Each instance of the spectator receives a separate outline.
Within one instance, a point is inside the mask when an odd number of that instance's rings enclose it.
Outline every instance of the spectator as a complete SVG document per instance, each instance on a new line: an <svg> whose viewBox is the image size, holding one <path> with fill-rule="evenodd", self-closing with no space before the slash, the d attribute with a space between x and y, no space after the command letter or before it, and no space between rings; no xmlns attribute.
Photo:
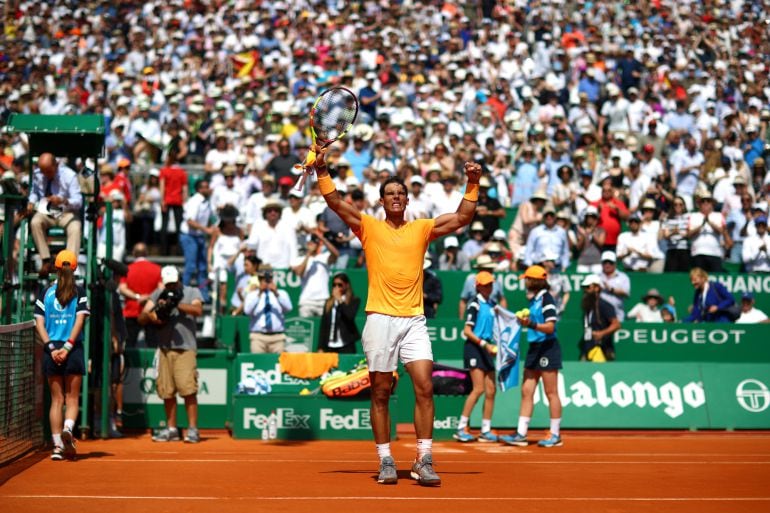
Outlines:
<svg viewBox="0 0 770 513"><path fill-rule="evenodd" d="M431 269L432 261L429 255L426 253L423 266L423 294L424 314L427 319L435 318L439 306L443 299L442 282Z"/></svg>
<svg viewBox="0 0 770 513"><path fill-rule="evenodd" d="M745 324L768 323L770 322L770 320L766 314L755 307L755 299L753 293L743 293L741 300L741 315L735 322L738 324Z"/></svg>
<svg viewBox="0 0 770 513"><path fill-rule="evenodd" d="M250 353L280 353L284 350L286 338L285 333L285 315L292 310L293 306L288 293L282 289L278 289L273 277L272 268L266 263L259 271L257 279L251 278L244 301L243 312L250 317Z"/></svg>
<svg viewBox="0 0 770 513"><path fill-rule="evenodd" d="M412 219L432 218L435 207L433 203L427 195L423 193L424 181L420 175L413 175L409 181L411 188L409 198L408 211L411 215Z"/></svg>
<svg viewBox="0 0 770 513"><path fill-rule="evenodd" d="M543 255L543 261L539 264L548 272L548 278L549 292L553 298L557 308L557 314L560 319L565 310L570 298L571 285L568 277L560 272L557 265L559 255L547 249Z"/></svg>
<svg viewBox="0 0 770 513"><path fill-rule="evenodd" d="M193 275L196 275L196 285L201 291L203 301L208 303L210 299L207 280L208 264L208 244L205 238L213 236L217 227L211 224L214 218L210 198L211 193L208 180L204 179L198 180L195 187L196 193L187 200L184 205L183 222L180 228L180 242L183 251L185 262L183 274L183 282L185 286L191 286ZM233 236L232 232L229 236Z"/></svg>
<svg viewBox="0 0 770 513"><path fill-rule="evenodd" d="M726 227L733 243L730 255L730 261L734 263L739 263L743 264L743 247L744 241L748 236L749 227L752 223L753 217L751 208L753 203L753 199L748 193L743 191L739 199L740 203L738 207L730 209L726 219Z"/></svg>
<svg viewBox="0 0 770 513"><path fill-rule="evenodd" d="M80 251L82 229L80 214L82 203L81 190L75 171L68 167L60 164L51 153L45 152L38 157L38 168L34 170L27 211L32 218L30 222L30 230L42 263L39 273L40 278L46 278L51 271L53 265L47 239L47 230L55 225L64 228L67 236L66 248L77 256Z"/></svg>
<svg viewBox="0 0 770 513"><path fill-rule="evenodd" d="M263 208L266 203L273 201L279 201L276 191L276 186L275 179L269 175L262 176L262 187L261 191L255 192L249 196L246 206L244 217L245 229L246 233L250 233L255 224L259 224L262 220Z"/></svg>
<svg viewBox="0 0 770 513"><path fill-rule="evenodd" d="M336 247L327 240L319 230L307 235L305 257L298 257L292 264L291 270L301 278L301 291L299 299L299 316L305 318L313 316L321 316L330 296L329 288L330 266L337 259L339 252Z"/></svg>
<svg viewBox="0 0 770 513"><path fill-rule="evenodd" d="M330 297L326 300L321 318L318 348L318 352L356 353L356 343L360 338L360 332L355 320L360 304L360 298L355 295L348 275L344 273L337 273L332 279L332 292Z"/></svg>
<svg viewBox="0 0 770 513"><path fill-rule="evenodd" d="M697 187L704 160L703 153L697 149L697 142L693 137L688 137L680 150L676 151L671 157L671 169L672 177L676 184L676 194L684 199L690 211L693 206L693 200Z"/></svg>
<svg viewBox="0 0 770 513"><path fill-rule="evenodd" d="M747 237L744 242L742 249L743 263L747 273L770 273L770 257L768 257L768 249L770 246L770 236L767 229L767 217L762 215L754 219L754 225L756 229L756 233Z"/></svg>
<svg viewBox="0 0 770 513"><path fill-rule="evenodd" d="M150 102L146 100L141 100L138 105L138 111L131 115L132 120L129 126L126 138L132 146L132 156L134 161L143 161L153 164L157 162L160 156L162 143L162 129L160 123L152 115Z"/></svg>
<svg viewBox="0 0 770 513"><path fill-rule="evenodd" d="M471 224L469 231L470 236L468 240L463 244L462 251L469 260L474 260L484 252L485 244L484 236L485 232L484 226L480 221L476 221Z"/></svg>
<svg viewBox="0 0 770 513"><path fill-rule="evenodd" d="M723 284L717 281L709 281L708 273L703 268L695 267L690 271L690 280L694 289L694 298L691 312L684 320L684 322L707 322L728 323L733 322L730 317L730 312L735 306L735 301L732 295Z"/></svg>
<svg viewBox="0 0 770 513"><path fill-rule="evenodd" d="M624 301L630 294L630 281L628 276L624 273L617 270L617 258L614 252L608 251L604 251L601 256L602 266L602 271L599 275L601 282L601 297L615 309L616 317L622 322L625 317Z"/></svg>
<svg viewBox="0 0 770 513"><path fill-rule="evenodd" d="M161 252L165 255L169 254L169 220L172 213L174 217L174 233L180 234L183 221L183 214L188 195L188 178L187 173L181 166L177 165L176 154L170 151L164 167L160 171L160 187L162 219L161 224Z"/></svg>
<svg viewBox="0 0 770 513"><path fill-rule="evenodd" d="M604 229L598 226L598 209L594 206L588 206L584 212L583 224L577 228L577 250L579 253L577 264L576 272L583 274L588 273L597 274L601 272L601 254L605 241L605 234Z"/></svg>
<svg viewBox="0 0 770 513"><path fill-rule="evenodd" d="M504 208L496 198L490 197L489 193L492 183L485 175L480 181L480 186L479 199L474 218L474 222L481 222L484 227L484 237L487 241L495 231L499 228L501 219L505 218L506 213Z"/></svg>
<svg viewBox="0 0 770 513"><path fill-rule="evenodd" d="M290 267L292 261L296 259L298 253L296 232L283 224L281 220L283 205L275 199L271 199L264 204L262 208L264 222L254 223L246 243L256 248L256 254L261 261L279 269L286 269Z"/></svg>
<svg viewBox="0 0 770 513"><path fill-rule="evenodd" d="M216 177L222 176L225 183L219 183L211 188L212 190L210 200L212 209L215 214L219 215L223 208L229 205L237 210L241 202L241 191L237 189L235 185L236 173L235 167L227 164L222 171L222 175L213 175Z"/></svg>
<svg viewBox="0 0 770 513"><path fill-rule="evenodd" d="M235 276L235 289L230 299L230 305L232 308L231 315L241 315L243 312L243 303L249 284L249 280L253 277L257 277L258 270L261 263L259 259L256 257L255 250L243 243L239 255L235 258L231 259L232 262L231 267ZM237 265L240 260L241 264Z"/></svg>
<svg viewBox="0 0 770 513"><path fill-rule="evenodd" d="M661 308L661 314L662 322L667 323L674 323L678 322L676 310L674 306L670 304L664 304Z"/></svg>
<svg viewBox="0 0 770 513"><path fill-rule="evenodd" d="M690 241L692 265L700 268L707 272L723 272L722 262L724 252L723 245L730 246L729 234L727 233L725 220L720 213L714 211L714 203L711 194L707 191L699 192L698 211L689 216L687 235Z"/></svg>
<svg viewBox="0 0 770 513"><path fill-rule="evenodd" d="M227 203L219 213L219 224L212 232L208 243L207 260L210 269L208 277L211 282L219 284L217 302L224 308L227 300L226 295L228 284L228 276L231 271L231 262L241 249L243 235L236 223L238 216L238 209Z"/></svg>
<svg viewBox="0 0 770 513"><path fill-rule="evenodd" d="M162 286L161 279L161 267L157 264L148 260L148 250L145 243L139 242L133 247L132 254L134 259L128 266L128 273L120 279L119 291L125 298L125 304L123 308L123 313L127 330L126 347L131 348L136 348L140 332L144 331L144 342L147 347L154 348L158 346L157 334L152 324L142 327L138 321L145 302L149 299L154 291Z"/></svg>
<svg viewBox="0 0 770 513"><path fill-rule="evenodd" d="M628 271L645 272L650 271L653 261L662 259L664 256L660 251L656 240L651 234L640 232L641 218L638 213L634 213L629 217L628 224L630 231L622 233L618 236L617 255L623 263L624 269Z"/></svg>
<svg viewBox="0 0 770 513"><path fill-rule="evenodd" d="M666 247L664 272L685 272L689 270L691 266L690 262L691 260L688 235L689 217L685 200L680 195L674 198L671 209L668 214L659 233L660 240L664 242Z"/></svg>
<svg viewBox="0 0 770 513"><path fill-rule="evenodd" d="M547 202L547 198L544 192L538 191L527 201L519 206L518 212L510 229L508 239L514 262L522 261L524 257L524 250L528 240L530 232L541 223L543 216L542 212Z"/></svg>
<svg viewBox="0 0 770 513"><path fill-rule="evenodd" d="M139 239L146 242L149 245L153 245L157 251L156 245L158 241L157 234L161 231L162 219L162 207L161 209L162 198L160 190L160 172L157 168L153 168L148 172L147 181L140 188L134 210L133 219L139 225L135 233L139 233Z"/></svg>
<svg viewBox="0 0 770 513"><path fill-rule="evenodd" d="M292 185L294 182L295 176L293 172L294 165L302 163L297 155L291 151L290 142L286 139L281 139L278 144L279 154L273 157L267 165L265 170L278 182L282 178L286 177L292 179Z"/></svg>
<svg viewBox="0 0 770 513"><path fill-rule="evenodd" d="M180 435L177 426L177 393L183 398L187 415L188 427L183 441L190 443L197 443L201 440L198 428L198 404L197 400L198 376L196 357L197 347L195 318L203 314L202 298L199 290L180 283L178 270L172 266L166 266L161 269L161 281L164 288L155 290L145 304L139 319L140 324L156 324L159 344L156 385L158 395L164 402L167 427L154 434L152 439L157 442L180 441Z"/></svg>
<svg viewBox="0 0 770 513"><path fill-rule="evenodd" d="M457 237L453 236L447 236L444 240L444 250L439 257L439 270L445 271L448 270L453 270L466 271L470 270L470 260L464 251L460 251Z"/></svg>
<svg viewBox="0 0 770 513"><path fill-rule="evenodd" d="M662 313L663 299L658 290L653 288L648 291L642 299L642 302L635 305L628 313L628 317L638 322L663 322Z"/></svg>
<svg viewBox="0 0 770 513"><path fill-rule="evenodd" d="M583 313L584 330L580 345L580 359L586 361L599 362L615 360L615 354L613 334L620 329L621 323L613 306L602 298L602 280L599 276L591 274L586 277L581 284L583 291L583 296L581 305Z"/></svg>
<svg viewBox="0 0 770 513"><path fill-rule="evenodd" d="M529 266L535 263L543 261L543 256L547 250L558 255L558 268L563 271L566 270L570 262L570 251L566 231L561 227L556 225L556 217L555 210L550 206L546 206L543 211L543 223L532 230L528 237L523 259L525 265Z"/></svg>
<svg viewBox="0 0 770 513"><path fill-rule="evenodd" d="M601 180L602 196L600 200L590 203L597 208L599 216L599 221L598 226L602 227L605 232L605 240L603 248L606 251L615 251L618 237L621 231L621 221L628 218L629 213L624 203L615 196L615 190L612 185L610 177Z"/></svg>

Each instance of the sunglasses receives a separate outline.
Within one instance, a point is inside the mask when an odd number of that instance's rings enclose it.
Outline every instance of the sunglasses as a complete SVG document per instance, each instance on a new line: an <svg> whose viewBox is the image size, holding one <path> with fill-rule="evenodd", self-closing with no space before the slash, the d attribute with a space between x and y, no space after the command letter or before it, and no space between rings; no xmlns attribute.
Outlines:
<svg viewBox="0 0 770 513"><path fill-rule="evenodd" d="M343 287L344 285L344 283L340 282L335 282L334 284L333 282L333 287Z"/></svg>

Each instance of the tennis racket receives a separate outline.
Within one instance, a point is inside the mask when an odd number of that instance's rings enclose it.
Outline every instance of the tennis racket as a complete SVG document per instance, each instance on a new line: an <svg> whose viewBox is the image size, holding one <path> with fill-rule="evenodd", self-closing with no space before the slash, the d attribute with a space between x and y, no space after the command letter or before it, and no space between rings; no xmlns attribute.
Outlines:
<svg viewBox="0 0 770 513"><path fill-rule="evenodd" d="M323 150L346 135L356 120L359 108L358 100L355 94L345 87L333 87L323 92L315 101L310 111L309 118L309 126L313 145ZM302 190L308 175L313 174L317 154L312 148L308 153L304 163L297 166L302 172L302 177L297 181L296 190Z"/></svg>

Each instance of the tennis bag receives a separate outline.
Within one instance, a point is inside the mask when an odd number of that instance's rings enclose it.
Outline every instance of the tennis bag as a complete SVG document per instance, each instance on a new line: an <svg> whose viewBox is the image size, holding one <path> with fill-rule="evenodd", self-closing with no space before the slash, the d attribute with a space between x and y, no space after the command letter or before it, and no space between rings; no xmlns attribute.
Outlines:
<svg viewBox="0 0 770 513"><path fill-rule="evenodd" d="M433 366L432 377L433 387L435 395L467 395L472 389L472 382L468 370L453 367L434 362Z"/></svg>
<svg viewBox="0 0 770 513"><path fill-rule="evenodd" d="M327 397L334 398L364 398L370 396L371 383L368 368L363 360L353 369L347 373L335 372L320 382L321 390ZM395 390L398 378L398 372L393 372L392 392Z"/></svg>

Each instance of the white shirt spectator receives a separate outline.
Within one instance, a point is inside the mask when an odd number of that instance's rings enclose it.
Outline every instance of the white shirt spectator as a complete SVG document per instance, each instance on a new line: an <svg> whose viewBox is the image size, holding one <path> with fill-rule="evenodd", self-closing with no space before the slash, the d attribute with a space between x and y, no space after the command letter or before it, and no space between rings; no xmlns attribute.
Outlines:
<svg viewBox="0 0 770 513"><path fill-rule="evenodd" d="M155 118L146 118L138 117L132 121L129 128L128 135L132 140L136 140L140 136L147 141L157 146L160 145L162 138L162 132L160 123Z"/></svg>
<svg viewBox="0 0 770 513"><path fill-rule="evenodd" d="M664 257L657 244L657 240L646 233L639 231L635 233L630 231L621 233L618 237L617 246L617 255L622 261L625 269L637 271L646 271L649 267L653 260L661 259ZM650 258L645 258L641 255L648 255Z"/></svg>
<svg viewBox="0 0 770 513"><path fill-rule="evenodd" d="M275 227L271 227L267 222L259 221L253 225L247 242L250 246L256 248L258 258L263 262L270 264L273 268L284 269L289 268L291 263L297 257L298 252L296 232L292 228L281 221L277 223Z"/></svg>
<svg viewBox="0 0 770 513"><path fill-rule="evenodd" d="M637 303L628 313L628 318L638 322L653 323L662 323L663 321L660 308L654 309L643 303Z"/></svg>
<svg viewBox="0 0 770 513"><path fill-rule="evenodd" d="M614 102L608 101L603 104L601 111L601 115L607 118L607 129L610 133L615 132L627 132L630 130L628 117L629 113L629 101L621 97Z"/></svg>
<svg viewBox="0 0 770 513"><path fill-rule="evenodd" d="M742 257L744 263L746 267L746 272L751 273L755 272L770 273L770 257L768 257L768 249L770 249L770 234L766 231L762 236L756 233L745 238L743 242Z"/></svg>
<svg viewBox="0 0 770 513"><path fill-rule="evenodd" d="M697 212L690 214L688 228L690 230L702 225L703 226L699 233L693 236L691 240L691 255L695 256L698 255L711 256L723 258L723 251L720 242L720 236L708 222L704 224L705 219L704 214ZM709 220L713 223L725 227L725 221L722 215L716 211L709 214Z"/></svg>
<svg viewBox="0 0 770 513"><path fill-rule="evenodd" d="M599 275L602 282L602 291L600 297L612 305L615 310L618 320L622 322L625 318L624 303L624 297L627 297L630 292L630 280L627 274L620 271L615 270L614 274L608 275L603 272ZM611 294L609 290L619 291L624 294L622 297L616 294Z"/></svg>
<svg viewBox="0 0 770 513"><path fill-rule="evenodd" d="M435 210L434 215L437 216L447 213L452 213L456 211L464 195L455 189L448 194L446 194L442 189L442 193L432 198L435 203Z"/></svg>
<svg viewBox="0 0 770 513"><path fill-rule="evenodd" d="M735 321L738 324L753 324L760 323L764 322L768 320L768 316L763 312L754 307L753 307L747 312L742 312L741 316Z"/></svg>
<svg viewBox="0 0 770 513"><path fill-rule="evenodd" d="M640 161L640 170L643 175L647 176L652 179L656 178L664 174L664 170L663 165L659 159L653 156L648 162Z"/></svg>
<svg viewBox="0 0 770 513"><path fill-rule="evenodd" d="M215 148L206 153L205 164L214 171L218 171L227 165L234 165L237 157L237 154L232 150L227 150L221 151Z"/></svg>
<svg viewBox="0 0 770 513"><path fill-rule="evenodd" d="M183 208L183 221L180 227L180 233L192 235L205 235L201 230L194 229L189 226L188 221L191 220L203 226L209 226L212 216L212 206L208 198L199 193L196 193L188 199Z"/></svg>
<svg viewBox="0 0 770 513"><path fill-rule="evenodd" d="M217 212L224 206L228 204L240 209L241 207L241 197L240 192L235 187L229 188L225 185L220 185L213 189L211 196L211 205L215 212Z"/></svg>

